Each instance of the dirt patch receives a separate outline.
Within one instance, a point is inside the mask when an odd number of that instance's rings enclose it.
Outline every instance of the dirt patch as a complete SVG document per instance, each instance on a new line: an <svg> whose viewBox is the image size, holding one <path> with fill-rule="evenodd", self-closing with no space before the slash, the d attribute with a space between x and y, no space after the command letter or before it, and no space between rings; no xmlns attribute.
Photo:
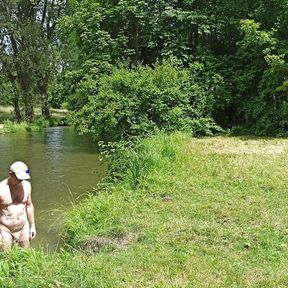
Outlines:
<svg viewBox="0 0 288 288"><path fill-rule="evenodd" d="M165 202L172 202L173 201L173 197L169 196L166 196L162 198L162 201Z"/></svg>
<svg viewBox="0 0 288 288"><path fill-rule="evenodd" d="M134 234L130 233L130 234L118 236L116 237L99 237L92 239L86 241L83 246L83 250L87 252L90 252L97 253L104 248L110 248L111 250L120 249L127 249L131 244L136 242L138 237Z"/></svg>

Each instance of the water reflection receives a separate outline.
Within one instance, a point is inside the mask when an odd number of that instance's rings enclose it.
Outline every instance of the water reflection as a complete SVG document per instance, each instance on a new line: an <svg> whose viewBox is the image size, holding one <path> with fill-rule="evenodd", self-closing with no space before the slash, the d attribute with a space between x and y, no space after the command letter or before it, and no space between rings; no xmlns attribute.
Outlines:
<svg viewBox="0 0 288 288"><path fill-rule="evenodd" d="M33 245L36 246L49 244L51 247L55 246L59 238L58 233L59 224L56 209L67 209L71 202L71 198L76 199L80 195L94 188L104 176L105 166L99 159L99 155L97 151L97 145L87 137L78 136L71 128L56 127L58 128L49 128L40 133L27 133L0 135L0 150L1 168L0 173L1 179L6 178L9 166L13 162L17 160L24 161L29 166L31 173L31 181L33 190L32 195L34 204L36 211L36 219L38 231L37 239Z"/></svg>

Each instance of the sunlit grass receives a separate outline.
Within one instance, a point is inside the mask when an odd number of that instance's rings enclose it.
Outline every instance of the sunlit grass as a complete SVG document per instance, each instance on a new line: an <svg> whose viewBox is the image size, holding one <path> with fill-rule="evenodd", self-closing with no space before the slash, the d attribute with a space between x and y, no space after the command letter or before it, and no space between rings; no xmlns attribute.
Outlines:
<svg viewBox="0 0 288 288"><path fill-rule="evenodd" d="M23 122L19 123L12 122L11 120L5 120L0 128L0 134L12 133L16 133L26 131L40 131L44 128L50 127L49 126L49 121L42 118L36 120L32 123Z"/></svg>
<svg viewBox="0 0 288 288"><path fill-rule="evenodd" d="M41 116L37 116L32 123L29 123L24 121L20 123L13 121L13 115L8 113L10 110L6 107L1 107L0 105L0 134L15 133L26 131L41 131L41 130L50 126L67 126L68 122L66 118L64 117L66 116L65 112L58 111L60 112L56 114L53 113L51 118L48 120Z"/></svg>
<svg viewBox="0 0 288 288"><path fill-rule="evenodd" d="M38 131L47 126L63 125L63 124L67 125L67 119L66 119L68 110L62 109L50 109L51 115L50 123L47 124L47 120L41 117L41 108L38 107L34 109L35 115L35 119L32 124L29 124L24 121L21 123L15 123L15 116L13 113L13 107L9 106L0 106L0 134L10 133L14 133L22 131Z"/></svg>
<svg viewBox="0 0 288 288"><path fill-rule="evenodd" d="M49 255L42 252L28 252L24 262L21 251L15 251L1 259L10 266L0 270L0 283L11 283L10 287L37 287L102 287L287 287L288 245L288 231L287 226L288 204L287 182L288 162L286 158L288 150L288 140L284 139L218 137L197 139L181 134L175 134L171 136L160 135L144 140L132 150L124 152L114 159L113 172L121 174L116 183L109 184L102 191L90 196L80 205L76 205L68 217L66 237L69 252L63 251L53 255ZM45 280L37 282L42 276Z"/></svg>

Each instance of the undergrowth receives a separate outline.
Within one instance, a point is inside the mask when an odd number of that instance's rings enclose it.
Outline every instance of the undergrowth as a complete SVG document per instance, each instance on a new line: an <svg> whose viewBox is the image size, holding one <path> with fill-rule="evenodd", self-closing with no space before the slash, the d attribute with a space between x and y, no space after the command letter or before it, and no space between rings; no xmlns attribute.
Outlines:
<svg viewBox="0 0 288 288"><path fill-rule="evenodd" d="M38 117L31 123L25 122L17 123L13 121L9 120L4 120L3 122L3 126L0 130L0 134L12 133L16 133L26 131L34 132L36 131L40 131L48 127L53 126L67 126L68 124L67 119L65 118L57 119L55 118L47 119L43 117Z"/></svg>

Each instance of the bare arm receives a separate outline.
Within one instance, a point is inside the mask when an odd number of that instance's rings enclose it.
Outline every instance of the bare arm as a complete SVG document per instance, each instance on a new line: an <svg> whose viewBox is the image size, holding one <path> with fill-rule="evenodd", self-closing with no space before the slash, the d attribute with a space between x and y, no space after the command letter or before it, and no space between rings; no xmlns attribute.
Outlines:
<svg viewBox="0 0 288 288"><path fill-rule="evenodd" d="M29 197L28 195L26 210L27 208L27 215L30 226L30 239L34 239L36 235L36 231L34 215L34 206L32 202L31 193L31 189L30 187Z"/></svg>

